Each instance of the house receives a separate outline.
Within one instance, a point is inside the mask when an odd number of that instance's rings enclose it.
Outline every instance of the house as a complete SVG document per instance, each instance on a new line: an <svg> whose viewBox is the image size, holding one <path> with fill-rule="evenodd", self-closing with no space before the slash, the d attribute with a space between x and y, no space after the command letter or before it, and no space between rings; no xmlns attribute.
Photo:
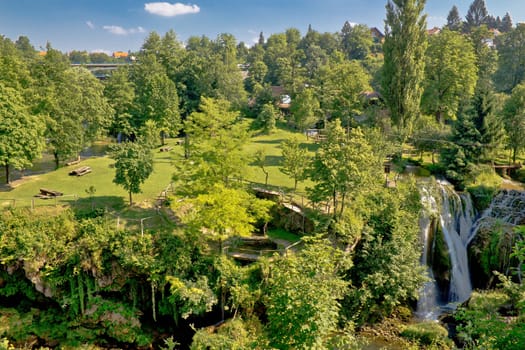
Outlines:
<svg viewBox="0 0 525 350"><path fill-rule="evenodd" d="M121 58L125 59L128 58L129 53L122 51L114 51L112 55L113 57L118 59Z"/></svg>
<svg viewBox="0 0 525 350"><path fill-rule="evenodd" d="M378 43L382 43L384 41L385 35L376 27L372 27L371 29L370 27L370 32L373 38L374 42Z"/></svg>
<svg viewBox="0 0 525 350"><path fill-rule="evenodd" d="M430 36L439 34L441 31L442 30L438 27L434 27L432 28L427 30L427 34Z"/></svg>

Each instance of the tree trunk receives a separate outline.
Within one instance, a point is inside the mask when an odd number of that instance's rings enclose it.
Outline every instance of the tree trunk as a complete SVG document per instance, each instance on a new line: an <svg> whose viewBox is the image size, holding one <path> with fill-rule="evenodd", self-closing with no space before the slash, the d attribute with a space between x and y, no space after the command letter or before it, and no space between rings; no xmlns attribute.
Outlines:
<svg viewBox="0 0 525 350"><path fill-rule="evenodd" d="M190 140L188 135L186 133L184 140L184 155L185 159L189 159L190 155Z"/></svg>
<svg viewBox="0 0 525 350"><path fill-rule="evenodd" d="M9 165L7 162L5 165L5 170L6 184L9 184L10 182L10 178Z"/></svg>
<svg viewBox="0 0 525 350"><path fill-rule="evenodd" d="M340 218L342 217L345 205L345 201L346 193L344 192L343 191L341 203L341 207L339 216Z"/></svg>
<svg viewBox="0 0 525 350"><path fill-rule="evenodd" d="M132 193L133 192L129 191L129 202L130 204L128 205L132 206L133 202L132 201Z"/></svg>
<svg viewBox="0 0 525 350"><path fill-rule="evenodd" d="M516 164L516 160L517 148L514 147L512 150L513 152L513 157L512 155L513 160L513 164Z"/></svg>
<svg viewBox="0 0 525 350"><path fill-rule="evenodd" d="M59 156L57 152L55 152L57 151L53 152L55 164L55 169L58 169L59 167Z"/></svg>
<svg viewBox="0 0 525 350"><path fill-rule="evenodd" d="M164 146L165 144L165 140L166 136L164 130L161 130L160 134L161 140L161 145Z"/></svg>
<svg viewBox="0 0 525 350"><path fill-rule="evenodd" d="M337 213L337 201L336 196L337 198L337 193L334 188L333 195L333 208L334 218L336 217Z"/></svg>
<svg viewBox="0 0 525 350"><path fill-rule="evenodd" d="M269 173L265 171L264 170L263 168L264 174L265 172L265 186L269 185L268 184L268 179Z"/></svg>
<svg viewBox="0 0 525 350"><path fill-rule="evenodd" d="M294 178L294 191L296 191L297 190L297 186L298 180L297 178Z"/></svg>

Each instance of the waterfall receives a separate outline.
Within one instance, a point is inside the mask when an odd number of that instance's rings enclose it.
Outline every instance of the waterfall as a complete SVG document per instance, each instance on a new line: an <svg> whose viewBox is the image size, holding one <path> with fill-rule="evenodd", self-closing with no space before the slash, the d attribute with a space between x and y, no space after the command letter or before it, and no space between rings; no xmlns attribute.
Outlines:
<svg viewBox="0 0 525 350"><path fill-rule="evenodd" d="M457 194L449 183L439 180L436 185L437 189L436 195L426 188L422 188L422 202L426 209L425 215L421 218L420 223L423 244L422 263L427 266L429 280L420 291L420 297L418 303L417 316L426 319L436 319L443 309L451 308L469 298L472 290L469 271L467 252L467 246L472 238L475 213L469 194ZM440 292L432 267L432 255L435 251L436 247L437 232L441 232L448 254L450 265L448 289Z"/></svg>

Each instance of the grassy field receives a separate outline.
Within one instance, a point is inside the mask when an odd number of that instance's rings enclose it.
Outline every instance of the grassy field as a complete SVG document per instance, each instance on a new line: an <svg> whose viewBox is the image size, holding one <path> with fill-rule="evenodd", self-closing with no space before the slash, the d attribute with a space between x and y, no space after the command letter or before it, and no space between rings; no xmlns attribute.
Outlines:
<svg viewBox="0 0 525 350"><path fill-rule="evenodd" d="M133 195L133 200L141 210L140 214L134 212L138 209L128 208L128 194L119 186L113 183L114 174L113 161L105 153L108 141L97 143L91 150L87 151L79 164L71 166L65 166L55 170L52 157L44 155L43 159L39 160L32 169L27 170L25 176L20 176L17 172L13 173L15 180L9 185L0 185L0 204L4 207L14 205L18 207L33 207L51 206L72 203L89 206L104 207L114 211L125 212L127 217L144 217L143 209L149 209L154 210L153 206L157 197L170 183L174 170L173 159L179 159L183 151L181 146L176 145L176 139L168 139L166 144L172 147L172 152L160 152L155 149L154 171L142 187L142 193ZM264 149L266 156L267 170L269 174L269 184L288 190L293 188L293 180L278 170L281 157L280 142L295 135L312 151L318 146L311 141L307 141L303 134L290 132L284 128L279 128L270 135L257 135L247 144L245 150L249 155L253 155L259 149ZM264 174L260 168L250 163L247 180L259 183L264 183ZM34 197L40 192L40 187L61 192L65 195L56 199L42 199ZM90 166L93 172L79 177L67 175L70 171L81 166ZM92 197L87 191L91 186L96 190ZM300 183L298 187L299 191L304 190L304 184Z"/></svg>

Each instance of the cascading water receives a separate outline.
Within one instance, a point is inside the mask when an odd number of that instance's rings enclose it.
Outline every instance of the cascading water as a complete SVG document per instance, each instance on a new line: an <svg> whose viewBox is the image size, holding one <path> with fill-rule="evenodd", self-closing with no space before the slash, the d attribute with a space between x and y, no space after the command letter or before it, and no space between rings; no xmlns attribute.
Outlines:
<svg viewBox="0 0 525 350"><path fill-rule="evenodd" d="M475 214L469 194L460 195L455 192L450 184L439 180L436 185L438 192L435 196L426 188L422 188L422 201L426 209L426 215L421 218L420 224L423 244L422 263L428 267L428 275L431 280L425 284L420 294L417 312L418 317L425 319L437 319L442 310L449 308L468 299L472 290L470 278L467 254L467 246L471 238ZM450 266L447 289L441 292L431 267L433 254L436 247L436 235L441 232L448 251Z"/></svg>

